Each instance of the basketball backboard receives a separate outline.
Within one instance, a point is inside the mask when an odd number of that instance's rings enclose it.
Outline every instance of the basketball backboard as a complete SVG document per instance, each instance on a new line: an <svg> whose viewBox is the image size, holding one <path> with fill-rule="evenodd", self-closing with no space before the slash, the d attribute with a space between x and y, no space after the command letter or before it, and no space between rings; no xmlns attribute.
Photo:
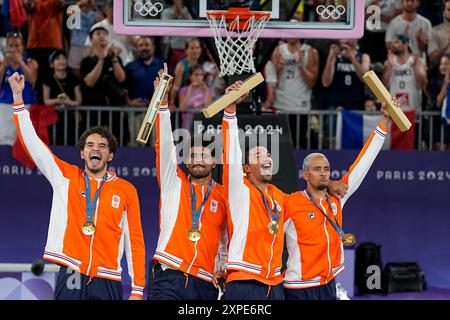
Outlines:
<svg viewBox="0 0 450 320"><path fill-rule="evenodd" d="M263 38L299 38L354 39L362 37L364 29L364 0L320 0L316 1L306 0L299 1L295 0L254 0L252 1L239 1L249 3L251 10L271 11L271 18L260 35ZM186 10L175 18L173 14L173 1L161 0L114 0L114 30L120 34L160 36L213 37L206 15L207 10L221 10L234 1L220 0L196 0L174 1L184 3ZM303 21L289 21L290 12L295 12L296 3L301 3L303 10ZM184 14L188 11L189 15Z"/></svg>

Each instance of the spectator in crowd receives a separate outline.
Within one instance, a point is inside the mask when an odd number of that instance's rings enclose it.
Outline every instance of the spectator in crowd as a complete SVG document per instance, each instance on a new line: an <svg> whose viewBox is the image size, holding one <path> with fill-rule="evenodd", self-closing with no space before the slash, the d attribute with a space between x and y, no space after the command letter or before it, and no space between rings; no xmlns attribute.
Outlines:
<svg viewBox="0 0 450 320"><path fill-rule="evenodd" d="M328 93L328 103L331 108L342 107L353 110L362 110L365 94L365 88L362 82L362 77L369 69L371 62L370 56L359 51L357 40L340 40L339 44L331 44L325 68L322 74L322 84L325 88L329 88Z"/></svg>
<svg viewBox="0 0 450 320"><path fill-rule="evenodd" d="M101 106L118 106L124 104L124 88L120 86L126 79L126 74L120 56L120 48L113 45L109 47L108 31L103 27L94 25L89 34L92 45L92 54L82 59L80 66L80 72L83 83L81 87L84 105ZM90 123L86 123L88 127L94 124L108 125L109 121L109 112L101 112L101 118L97 118L97 112L91 112L90 117ZM113 121L109 128L115 136L120 137L120 114L117 112L113 112ZM124 130L124 134L128 131Z"/></svg>
<svg viewBox="0 0 450 320"><path fill-rule="evenodd" d="M397 35L391 45L392 51L388 53L388 58L385 62L383 77L384 84L388 87L391 94L396 97L403 111L420 110L422 103L422 88L426 81L426 67L425 63L417 54L413 54L409 46L410 40L407 35Z"/></svg>
<svg viewBox="0 0 450 320"><path fill-rule="evenodd" d="M48 58L54 50L63 48L62 37L62 19L65 0L24 0L24 6L27 11L29 16L28 29L27 52L30 57L36 60L39 66L38 76L36 86L39 101L42 101L42 84L44 80L51 72L48 62Z"/></svg>
<svg viewBox="0 0 450 320"><path fill-rule="evenodd" d="M226 84L223 78L219 76L220 70L218 66L215 62L213 57L208 49L205 50L207 59L203 62L203 68L205 72L205 81L208 87L212 88L214 90L214 94L213 98L215 100L221 97L225 92Z"/></svg>
<svg viewBox="0 0 450 320"><path fill-rule="evenodd" d="M208 87L204 80L205 76L205 72L201 65L195 65L190 68L189 77L189 85L182 87L179 92L179 105L180 111L189 111L200 110L211 103L213 99L214 93L213 89ZM194 115L192 112L182 114L182 127L186 129L190 130L192 126Z"/></svg>
<svg viewBox="0 0 450 320"><path fill-rule="evenodd" d="M282 44L276 48L272 56L272 63L274 64L278 79L277 88L275 94L274 109L290 113L303 112L307 112L311 110L312 89L316 83L318 76L319 63L317 50L308 45L303 43L300 39L288 39L287 42ZM290 115L289 118L294 147L299 144L302 149L306 147L306 134L308 115L300 116L300 130L298 138L293 129L296 128L297 115Z"/></svg>
<svg viewBox="0 0 450 320"><path fill-rule="evenodd" d="M25 77L25 86L23 92L24 105L37 103L37 96L34 88L38 74L38 63L34 60L24 55L24 43L21 33L9 33L7 36L7 41L3 59L0 64L0 77L1 81L0 90L0 145L13 145L16 140L17 132L13 120L13 116L11 108L13 101L13 95L9 84L7 80L10 76L16 72Z"/></svg>
<svg viewBox="0 0 450 320"><path fill-rule="evenodd" d="M387 55L385 44L386 31L391 20L402 12L402 0L366 0L366 8L368 9L372 6L379 8L381 21L375 20L371 18L379 16L373 15L374 11L366 10L368 19L366 22L366 26L364 35L360 43L362 51L368 54L373 62L385 62ZM379 22L379 28L377 27Z"/></svg>
<svg viewBox="0 0 450 320"><path fill-rule="evenodd" d="M450 54L444 54L441 59L440 64L432 68L429 75L429 87L428 91L430 95L432 104L432 111L441 111L445 104L447 108L449 108L450 98L449 94L450 74ZM441 116L433 116L433 127L432 138L434 150L450 150L450 126L447 124L442 125L442 121ZM443 142L441 139L441 129L443 132Z"/></svg>
<svg viewBox="0 0 450 320"><path fill-rule="evenodd" d="M265 99L261 107L263 112L264 111L272 111L275 99L275 94L277 86L277 75L275 67L272 61L270 59L266 64L264 71L264 79L266 86Z"/></svg>
<svg viewBox="0 0 450 320"><path fill-rule="evenodd" d="M92 26L91 28L102 27L107 30L109 39L108 41L110 46L114 46L120 48L120 57L122 61L125 65L133 60L133 52L132 52L136 45L137 37L121 35L115 32L113 28L113 0L107 0L104 7L104 11L106 15L106 18L97 23ZM90 38L87 38L86 42L86 46L91 46Z"/></svg>
<svg viewBox="0 0 450 320"><path fill-rule="evenodd" d="M137 44L137 59L136 59L125 66L126 78L126 87L127 91L125 95L125 101L128 106L146 108L150 102L154 91L154 81L157 77L159 71L163 69L164 60L154 55L155 46L152 38L144 36L138 39ZM144 114L135 115L134 120L131 116L129 119L130 135L133 138L139 130L140 127L143 120Z"/></svg>
<svg viewBox="0 0 450 320"><path fill-rule="evenodd" d="M427 53L427 48L429 40L431 37L432 26L429 20L417 13L417 8L419 5L419 0L402 0L402 13L393 19L389 24L386 34L386 46L388 50L391 49L392 42L397 34L406 34L411 40L411 45L412 53L422 56Z"/></svg>
<svg viewBox="0 0 450 320"><path fill-rule="evenodd" d="M405 149L410 150L414 149L414 119L416 110L421 110L422 102L422 89L426 82L426 66L424 61L420 58L418 54L413 54L411 48L409 47L410 39L407 35L396 35L391 45L392 51L388 53L388 57L384 66L383 81L392 96L396 98L400 106L413 125L413 128L408 132L408 136L404 135L403 139L399 140L394 138L398 131L394 125L392 132L393 138L391 144L391 149Z"/></svg>
<svg viewBox="0 0 450 320"><path fill-rule="evenodd" d="M58 112L58 122L56 125L56 141L53 141L53 144L64 144L75 145L79 138L75 136L76 128L76 123L80 120L80 114L70 110L70 107L81 105L82 101L81 88L81 81L68 70L68 60L65 51L61 49L57 49L50 55L49 60L50 66L53 72L43 83L43 100L46 105L64 105L67 109L66 114L63 110ZM67 127L64 121L64 115L67 115ZM66 129L67 136L64 134Z"/></svg>
<svg viewBox="0 0 450 320"><path fill-rule="evenodd" d="M169 70L174 70L178 62L182 59L186 57L185 49L187 40L186 37L176 37L172 36L164 38L164 43L168 48L167 53L168 51L168 62ZM184 4L184 0L171 0L166 2L168 3L169 7L163 10L161 16L161 20L176 20L180 19L184 20L188 20L192 19L187 9Z"/></svg>
<svg viewBox="0 0 450 320"><path fill-rule="evenodd" d="M178 93L181 87L188 85L190 68L195 65L202 64L201 58L202 56L202 48L200 40L197 38L190 38L186 43L186 58L179 61L175 68L175 72L173 84L170 94L169 107L174 108L175 104Z"/></svg>
<svg viewBox="0 0 450 320"><path fill-rule="evenodd" d="M377 105L375 99L371 97L367 97L364 102L364 110L367 112L376 112L377 110Z"/></svg>
<svg viewBox="0 0 450 320"><path fill-rule="evenodd" d="M433 27L429 43L428 50L429 59L432 64L440 64L442 57L446 54L450 54L450 0L445 0L443 12L444 22L437 26Z"/></svg>
<svg viewBox="0 0 450 320"><path fill-rule="evenodd" d="M68 62L68 66L71 68L74 75L79 76L80 74L80 64L83 57L87 55L86 50L86 41L89 37L89 31L93 25L97 22L97 12L95 9L95 0L79 0L76 5L80 8L80 28L72 28Z"/></svg>

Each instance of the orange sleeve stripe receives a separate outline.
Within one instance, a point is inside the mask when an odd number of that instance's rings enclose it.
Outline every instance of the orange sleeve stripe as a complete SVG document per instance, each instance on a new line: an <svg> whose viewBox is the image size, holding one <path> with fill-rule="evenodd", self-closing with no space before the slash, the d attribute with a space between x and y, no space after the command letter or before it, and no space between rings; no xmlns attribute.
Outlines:
<svg viewBox="0 0 450 320"><path fill-rule="evenodd" d="M30 159L33 160L33 159L30 154L23 140L22 134L21 131L19 124L19 121L17 115L14 115L13 117L17 130L17 135L22 146L25 152Z"/></svg>
<svg viewBox="0 0 450 320"><path fill-rule="evenodd" d="M348 185L348 180L351 173L359 162L366 152L372 141L375 135L374 131L366 142L362 149L358 155L357 159L354 161L346 175L340 180L347 185Z"/></svg>
<svg viewBox="0 0 450 320"><path fill-rule="evenodd" d="M155 148L156 168L158 185L161 186L160 167L160 114L158 113L156 117L156 127L155 125L156 131L156 137Z"/></svg>
<svg viewBox="0 0 450 320"><path fill-rule="evenodd" d="M222 183L224 187L225 195L226 199L230 198L229 197L229 160L229 125L227 121L223 120L222 122L222 126L223 148L223 158L222 160L223 166Z"/></svg>

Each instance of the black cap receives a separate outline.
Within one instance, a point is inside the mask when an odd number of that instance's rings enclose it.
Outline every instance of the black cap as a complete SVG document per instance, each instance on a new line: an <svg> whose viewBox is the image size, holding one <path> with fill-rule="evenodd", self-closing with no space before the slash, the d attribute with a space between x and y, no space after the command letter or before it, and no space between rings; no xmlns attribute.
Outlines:
<svg viewBox="0 0 450 320"><path fill-rule="evenodd" d="M103 30L107 33L109 33L107 29L104 27L100 25L96 26L95 24L91 29L89 33L89 36L90 40L92 38L92 34L97 30Z"/></svg>

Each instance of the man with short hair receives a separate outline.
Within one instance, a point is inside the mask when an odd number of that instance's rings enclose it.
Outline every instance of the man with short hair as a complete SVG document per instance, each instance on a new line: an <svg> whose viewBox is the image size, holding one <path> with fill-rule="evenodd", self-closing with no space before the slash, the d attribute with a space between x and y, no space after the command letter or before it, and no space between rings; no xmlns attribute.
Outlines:
<svg viewBox="0 0 450 320"><path fill-rule="evenodd" d="M289 255L284 281L286 300L336 300L336 290L335 277L344 270L344 256L343 243L349 245L356 238L352 235L343 233L342 224L342 213L343 207L349 198L359 187L381 149L388 132L390 118L384 103L382 109L382 118L355 161L341 181L348 186L348 191L342 199L326 193L330 179L330 164L325 155L318 153L309 154L303 161L303 177L307 183L307 190L295 192L286 198L285 209L287 218L284 225L285 229L286 243Z"/></svg>
<svg viewBox="0 0 450 320"><path fill-rule="evenodd" d="M435 64L439 63L444 54L450 54L450 0L445 0L443 11L444 22L434 27L433 27L428 47L428 55L431 62Z"/></svg>
<svg viewBox="0 0 450 320"><path fill-rule="evenodd" d="M159 71L163 69L163 60L158 57L154 56L155 45L152 38L145 36L138 38L137 45L138 55L136 59L125 66L126 78L125 86L127 90L125 94L126 105L133 107L147 107L151 100L154 90L153 82L157 77ZM138 114L136 113L134 117L129 117L130 136L134 138L139 130L145 114ZM135 144L134 139L131 140L132 144ZM134 132L131 131L134 126Z"/></svg>
<svg viewBox="0 0 450 320"><path fill-rule="evenodd" d="M56 157L38 137L32 125L28 111L24 108L22 94L25 84L24 77L16 72L8 80L13 92L14 102L14 119L20 140L24 148L53 187L53 198L47 242L44 255L45 259L61 266L56 282L55 299L60 300L118 300L122 299L121 268L121 259L124 252L127 256L129 273L131 278L132 288L130 299L142 299L145 282L145 248L140 218L139 200L136 190L132 184L116 176L113 172L107 171L107 165L114 157L118 141L109 131L101 127L92 128L83 133L80 139L80 155L85 165L84 169L67 163ZM79 272L79 281L74 282L73 271Z"/></svg>
<svg viewBox="0 0 450 320"><path fill-rule="evenodd" d="M391 45L391 52L388 53L388 59L385 61L383 77L383 82L388 89L391 95L397 99L401 108L412 124L411 129L406 133L401 133L396 126L393 125L391 145L391 149L414 150L415 111L420 111L422 107L422 89L427 80L426 65L424 61L416 54L411 53L410 45L410 40L408 36L399 34L395 37Z"/></svg>
<svg viewBox="0 0 450 320"><path fill-rule="evenodd" d="M286 194L271 183L272 177L273 160L267 148L261 145L250 145L245 154L245 162L242 166L242 153L239 143L239 133L236 115L236 107L249 93L225 108L222 124L223 150L223 178L224 192L229 204L228 230L229 238L228 259L226 267L227 281L225 300L284 300L283 276L281 272L284 241L284 222L287 218L285 207L285 200ZM226 93L239 89L243 82L239 81L226 88ZM339 186L329 184L331 188L338 192Z"/></svg>
<svg viewBox="0 0 450 320"><path fill-rule="evenodd" d="M411 48L413 53L421 55L427 53L428 42L431 37L432 27L431 22L426 18L417 13L417 9L420 4L420 0L403 0L402 3L403 13L392 19L386 32L386 36L385 40L387 49L391 49L392 42L397 34L406 34L411 40Z"/></svg>
<svg viewBox="0 0 450 320"><path fill-rule="evenodd" d="M192 145L188 152L190 159L187 165L188 175L177 164L177 153L171 128L170 113L168 106L168 93L160 105L155 125L156 137L156 157L157 177L161 192L159 225L160 229L156 251L153 260L148 298L152 300L216 300L219 294L218 287L219 281L224 275L224 267L226 260L227 234L227 217L228 205L223 193L223 187L212 179L212 172L216 165L212 157L210 148L202 145ZM155 88L159 83L159 76L154 84ZM168 66L164 64L165 74ZM167 93L171 90L169 86Z"/></svg>

